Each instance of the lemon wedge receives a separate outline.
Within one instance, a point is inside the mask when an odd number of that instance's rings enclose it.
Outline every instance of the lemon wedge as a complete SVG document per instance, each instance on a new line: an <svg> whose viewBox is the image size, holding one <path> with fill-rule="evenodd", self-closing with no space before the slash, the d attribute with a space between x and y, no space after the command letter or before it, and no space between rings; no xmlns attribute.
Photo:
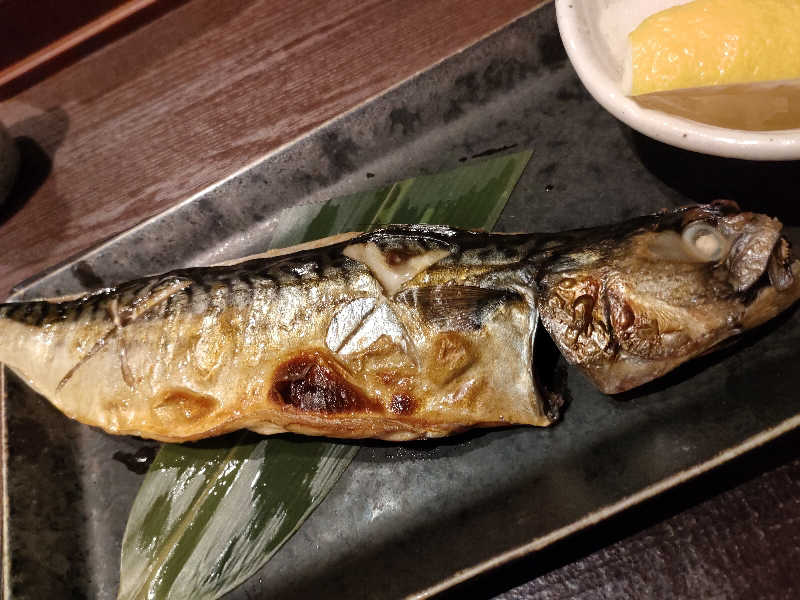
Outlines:
<svg viewBox="0 0 800 600"><path fill-rule="evenodd" d="M645 19L629 36L629 51L624 70L623 89L644 106L678 114L688 118L721 126L745 129L783 129L800 127L800 0L697 0L658 12Z"/></svg>

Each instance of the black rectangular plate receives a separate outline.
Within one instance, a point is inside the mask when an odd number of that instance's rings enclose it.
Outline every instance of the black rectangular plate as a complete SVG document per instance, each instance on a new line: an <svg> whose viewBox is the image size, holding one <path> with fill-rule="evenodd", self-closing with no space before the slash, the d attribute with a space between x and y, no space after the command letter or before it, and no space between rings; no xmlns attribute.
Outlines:
<svg viewBox="0 0 800 600"><path fill-rule="evenodd" d="M442 441L396 445L367 441L329 496L264 570L228 596L233 599L261 597L391 598L411 594L426 595L492 566L545 545L680 482L796 426L800 409L799 384L800 320L794 310L744 339L737 348L702 359L623 399L600 395L575 369L565 369L570 400L561 423L549 429L517 428L477 432ZM751 163L713 158L668 148L626 129L594 102L578 82L558 37L552 6L545 6L370 103L269 156L258 164L17 290L16 298L58 295L182 266L208 264L260 251L271 239L282 208L376 187L406 177L448 169L490 154L532 148L535 152L497 227L499 231L551 231L607 223L669 207L725 196L782 219L796 239L800 220L790 198L797 163ZM6 589L14 598L115 597L120 545L127 515L142 477L112 458L154 443L109 435L68 420L13 376L7 373L4 562Z"/></svg>

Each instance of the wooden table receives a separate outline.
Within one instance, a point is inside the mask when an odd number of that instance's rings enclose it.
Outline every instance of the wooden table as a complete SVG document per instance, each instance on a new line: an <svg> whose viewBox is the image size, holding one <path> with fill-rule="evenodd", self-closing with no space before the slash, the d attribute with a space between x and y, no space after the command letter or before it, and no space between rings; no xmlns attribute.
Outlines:
<svg viewBox="0 0 800 600"><path fill-rule="evenodd" d="M0 118L16 137L24 137L30 153L38 157L41 171L51 170L29 197L18 200L0 211L0 297L5 297L11 286L197 193L288 142L469 45L535 7L542 0L467 0L413 1L358 0L271 2L267 0L196 0L181 5L139 29L98 50L2 104Z"/></svg>
<svg viewBox="0 0 800 600"><path fill-rule="evenodd" d="M0 209L0 298L15 284L86 249L195 194L312 129L368 100L533 9L541 0L440 0L436 2L388 0L299 0L283 3L260 0L193 0L181 4L0 104L0 118L17 138L30 165L23 194ZM559 598L651 597L800 598L800 436L794 434L551 549L457 588L452 597Z"/></svg>

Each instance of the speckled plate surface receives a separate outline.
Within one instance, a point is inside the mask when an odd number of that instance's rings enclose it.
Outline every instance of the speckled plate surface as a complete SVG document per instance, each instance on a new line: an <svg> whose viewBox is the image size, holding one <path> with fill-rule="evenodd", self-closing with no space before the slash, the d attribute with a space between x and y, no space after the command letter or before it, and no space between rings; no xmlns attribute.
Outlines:
<svg viewBox="0 0 800 600"><path fill-rule="evenodd" d="M478 432L443 441L397 445L368 441L319 509L259 574L230 594L229 598L388 598L428 594L513 557L531 551L666 489L797 425L799 410L800 315L795 309L744 339L738 347L693 363L654 384L620 399L602 396L577 372L556 361L553 369L565 377L570 400L561 423L549 429L519 428ZM659 145L620 125L585 93L569 64L557 33L552 5L530 15L356 111L268 157L259 164L37 280L19 287L17 298L61 294L175 267L216 262L259 251L270 238L282 208L377 186L404 177L447 169L491 153L533 148L534 154L498 225L498 231L549 231L606 223L667 207L726 196L781 218L797 240L800 218L790 199L797 163L752 163L707 157ZM14 598L115 597L118 559L125 520L142 477L114 458L153 444L133 438L113 437L69 420L7 373L4 421L6 445L4 565L6 589Z"/></svg>

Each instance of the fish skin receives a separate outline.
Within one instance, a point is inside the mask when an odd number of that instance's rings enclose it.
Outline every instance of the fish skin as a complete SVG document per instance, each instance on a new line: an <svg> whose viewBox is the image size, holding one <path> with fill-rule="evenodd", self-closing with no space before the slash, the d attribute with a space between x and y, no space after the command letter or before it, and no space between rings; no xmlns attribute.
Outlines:
<svg viewBox="0 0 800 600"><path fill-rule="evenodd" d="M616 225L552 234L494 234L434 226L392 226L318 247L216 267L184 269L127 283L64 302L44 301L0 305L0 359L68 416L110 432L176 442L201 439L245 427L267 435L284 431L349 438L371 437L400 440L448 435L468 428L520 424L547 426L558 418L558 399L536 388L533 340L540 321L568 361L578 365L605 393L617 393L644 383L709 350L726 339L776 316L800 298L800 263L794 260L776 219L740 211L733 203L721 202L641 217ZM704 253L710 248L719 255L710 260Z"/></svg>
<svg viewBox="0 0 800 600"><path fill-rule="evenodd" d="M720 201L708 205L690 206L670 212L646 216L612 227L615 233L604 238L585 241L580 251L561 246L537 280L541 291L536 300L542 322L568 361L581 367L598 388L608 395L623 392L659 377L692 358L705 354L727 339L759 325L785 311L800 298L800 262L791 258L787 240L781 236L781 222L764 215L742 212L734 202ZM703 261L677 243L681 233L699 225L718 234L724 251L716 260ZM765 272L771 264L769 280L777 280L779 289L770 284ZM582 318L576 316L576 306L581 306Z"/></svg>

